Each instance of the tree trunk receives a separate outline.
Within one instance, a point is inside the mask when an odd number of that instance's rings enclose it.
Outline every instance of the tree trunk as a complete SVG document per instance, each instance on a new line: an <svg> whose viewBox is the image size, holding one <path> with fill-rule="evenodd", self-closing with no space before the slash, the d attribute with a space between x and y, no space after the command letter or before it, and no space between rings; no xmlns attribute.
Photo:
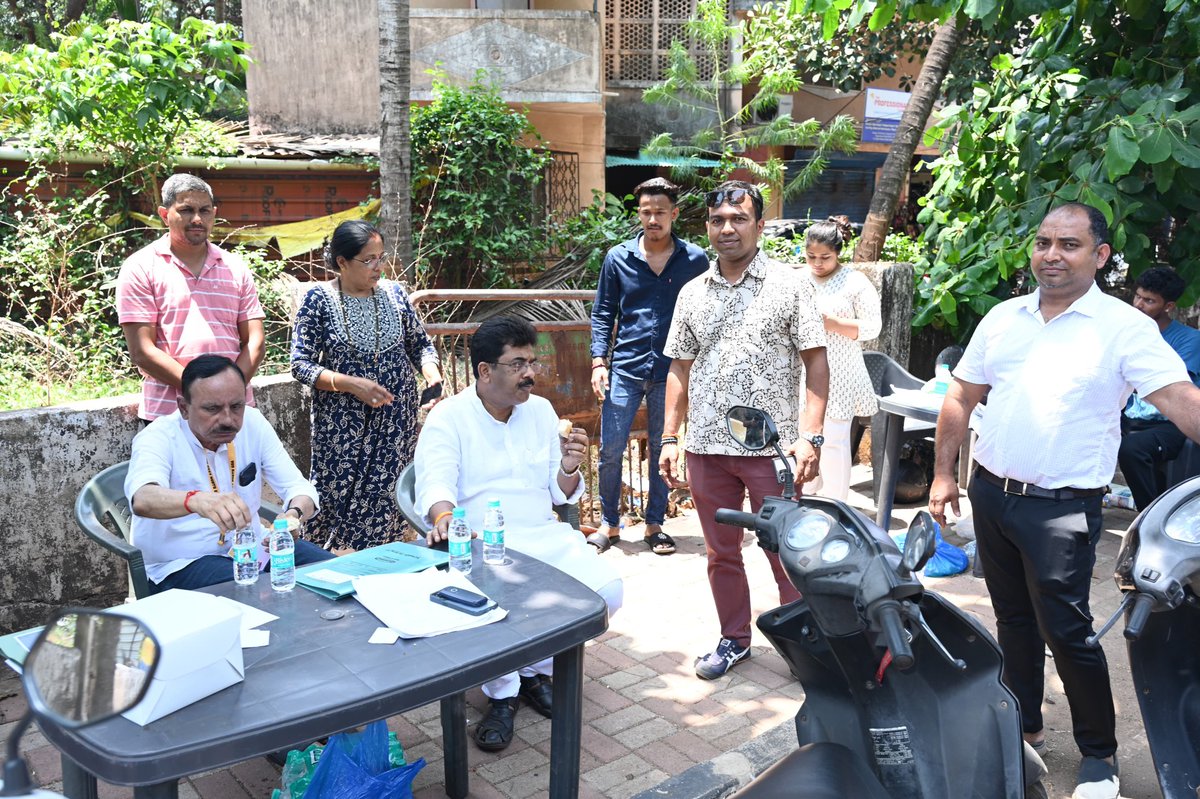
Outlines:
<svg viewBox="0 0 1200 799"><path fill-rule="evenodd" d="M909 172L914 152L924 133L925 127L961 39L961 32L953 17L938 27L929 49L880 174L863 227L862 235L855 251L853 260L857 262L878 261Z"/></svg>
<svg viewBox="0 0 1200 799"><path fill-rule="evenodd" d="M80 19L86 8L86 0L68 0L63 13L62 22L64 26Z"/></svg>
<svg viewBox="0 0 1200 799"><path fill-rule="evenodd" d="M380 213L380 229L385 241L393 275L398 274L412 286L416 277L412 257L410 107L410 67L409 0L378 0L380 35L379 69L380 73L380 185L382 205Z"/></svg>

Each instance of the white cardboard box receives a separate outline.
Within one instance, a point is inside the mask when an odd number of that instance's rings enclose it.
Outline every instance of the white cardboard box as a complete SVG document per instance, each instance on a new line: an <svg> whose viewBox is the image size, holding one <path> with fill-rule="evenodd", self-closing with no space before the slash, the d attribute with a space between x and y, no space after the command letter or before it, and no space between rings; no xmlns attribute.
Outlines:
<svg viewBox="0 0 1200 799"><path fill-rule="evenodd" d="M236 606L205 593L178 589L171 589L109 611L138 619L152 631L160 646L158 666L148 691L139 704L122 715L126 718L143 726L244 679L244 667L240 641L241 613Z"/></svg>

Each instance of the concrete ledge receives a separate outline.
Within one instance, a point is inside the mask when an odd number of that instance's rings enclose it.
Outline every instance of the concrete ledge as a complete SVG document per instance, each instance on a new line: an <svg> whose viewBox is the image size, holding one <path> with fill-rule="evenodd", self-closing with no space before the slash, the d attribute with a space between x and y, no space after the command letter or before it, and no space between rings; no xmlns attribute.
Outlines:
<svg viewBox="0 0 1200 799"><path fill-rule="evenodd" d="M648 790L636 795L633 799L721 799L734 793L798 746L794 720L790 720L738 747L707 762L696 765Z"/></svg>
<svg viewBox="0 0 1200 799"><path fill-rule="evenodd" d="M74 502L82 486L99 471L128 458L133 437L142 427L136 415L137 394L45 408L0 412L0 551L4 551L4 567L0 572L0 634L40 624L55 610L68 605L107 607L120 602L127 592L127 575L123 561L92 542L77 527L73 513ZM288 374L254 379L257 406L277 429L284 444L303 472L308 470L310 446L310 420L305 392Z"/></svg>

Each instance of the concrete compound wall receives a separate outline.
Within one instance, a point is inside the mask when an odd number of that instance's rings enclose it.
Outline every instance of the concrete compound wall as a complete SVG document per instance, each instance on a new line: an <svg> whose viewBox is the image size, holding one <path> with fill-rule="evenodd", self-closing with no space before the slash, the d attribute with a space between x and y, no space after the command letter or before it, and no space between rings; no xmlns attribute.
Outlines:
<svg viewBox="0 0 1200 799"><path fill-rule="evenodd" d="M136 395L77 403L58 407L0 413L0 551L4 554L0 574L0 634L41 624L54 610L64 606L108 607L122 601L128 589L124 562L87 538L74 521L73 506L80 489L98 471L128 458L132 439L141 426L136 416ZM310 420L307 402L299 384L286 375L254 379L257 406L274 426L299 467L307 474L310 451Z"/></svg>

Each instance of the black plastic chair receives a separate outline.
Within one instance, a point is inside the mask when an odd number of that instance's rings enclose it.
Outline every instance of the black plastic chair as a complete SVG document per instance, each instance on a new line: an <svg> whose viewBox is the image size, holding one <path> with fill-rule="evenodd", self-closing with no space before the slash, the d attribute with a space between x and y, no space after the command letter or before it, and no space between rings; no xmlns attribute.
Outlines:
<svg viewBox="0 0 1200 799"><path fill-rule="evenodd" d="M125 461L106 468L95 476L82 488L75 502L74 513L78 525L88 537L126 561L134 597L139 599L149 595L149 585L142 552L131 540L131 512L130 504L124 493L124 484L130 462ZM282 510L281 506L264 501L260 504L259 513L262 518L273 520Z"/></svg>

